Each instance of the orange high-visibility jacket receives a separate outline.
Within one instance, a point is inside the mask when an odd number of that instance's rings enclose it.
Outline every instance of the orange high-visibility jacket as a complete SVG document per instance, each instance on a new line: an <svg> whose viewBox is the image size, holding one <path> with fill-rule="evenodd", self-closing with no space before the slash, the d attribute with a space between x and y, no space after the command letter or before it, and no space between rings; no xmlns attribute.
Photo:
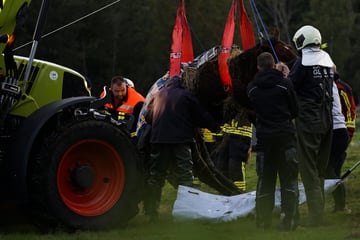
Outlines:
<svg viewBox="0 0 360 240"><path fill-rule="evenodd" d="M106 103L105 106L106 107L109 109L115 109L116 107L116 111L120 112L133 113L133 112L135 105L139 103L140 102L144 102L144 97L134 89L131 87L127 86L127 98L122 104L118 106L114 106L113 103ZM103 96L104 92L103 94L102 92L100 96Z"/></svg>

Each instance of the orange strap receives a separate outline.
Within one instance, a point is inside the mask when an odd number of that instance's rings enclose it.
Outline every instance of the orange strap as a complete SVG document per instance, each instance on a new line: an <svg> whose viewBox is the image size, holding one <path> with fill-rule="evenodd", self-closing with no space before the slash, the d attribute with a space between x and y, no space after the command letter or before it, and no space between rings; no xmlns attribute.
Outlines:
<svg viewBox="0 0 360 240"><path fill-rule="evenodd" d="M241 20L240 28L242 43L243 50L253 47L255 43L254 35L251 23L247 15L244 7L243 0L233 0L228 16L224 31L223 36L220 52L218 59L218 64L220 77L222 82L224 86L227 86L228 91L232 93L232 81L229 72L228 68L227 61L231 53L231 50L233 43L235 27L235 20L237 12L240 7L240 22Z"/></svg>
<svg viewBox="0 0 360 240"><path fill-rule="evenodd" d="M175 75L179 75L181 70L181 62L188 62L192 61L194 57L193 54L193 50L191 34L188 24L185 11L185 4L184 0L179 0L176 16L175 24L173 29L172 36L172 41L170 58L170 62L169 77L171 77Z"/></svg>

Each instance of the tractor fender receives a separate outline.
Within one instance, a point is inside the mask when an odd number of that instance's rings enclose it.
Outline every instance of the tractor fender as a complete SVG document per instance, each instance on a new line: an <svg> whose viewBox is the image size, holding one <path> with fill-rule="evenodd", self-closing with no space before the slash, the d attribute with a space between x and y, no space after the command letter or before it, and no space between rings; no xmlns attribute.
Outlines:
<svg viewBox="0 0 360 240"><path fill-rule="evenodd" d="M26 203L28 199L27 178L27 169L32 147L35 140L43 126L47 123L47 121L59 111L73 105L79 105L89 103L96 98L87 96L82 96L80 97L73 97L64 99L48 104L31 114L20 126L15 133L10 145L9 157L10 161L10 169L15 196L18 204L22 204Z"/></svg>

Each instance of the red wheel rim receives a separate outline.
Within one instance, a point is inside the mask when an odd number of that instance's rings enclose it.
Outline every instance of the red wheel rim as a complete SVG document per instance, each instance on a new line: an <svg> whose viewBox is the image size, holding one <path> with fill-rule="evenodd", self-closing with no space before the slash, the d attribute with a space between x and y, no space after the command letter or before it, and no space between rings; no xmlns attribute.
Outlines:
<svg viewBox="0 0 360 240"><path fill-rule="evenodd" d="M113 207L120 197L123 191L125 180L125 171L122 159L116 150L111 145L104 141L96 139L87 139L78 142L70 147L64 154L59 163L57 175L57 185L60 196L66 206L77 214L85 216L97 216L105 213ZM74 170L85 166L94 176L93 181L85 188L79 189L72 178L72 174Z"/></svg>

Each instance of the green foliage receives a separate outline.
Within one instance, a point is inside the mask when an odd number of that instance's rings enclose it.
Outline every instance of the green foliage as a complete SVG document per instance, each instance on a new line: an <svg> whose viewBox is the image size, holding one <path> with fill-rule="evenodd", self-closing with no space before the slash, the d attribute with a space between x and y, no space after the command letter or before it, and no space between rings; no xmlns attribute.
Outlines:
<svg viewBox="0 0 360 240"><path fill-rule="evenodd" d="M342 1L330 0L328 1L312 0L310 6L313 11L309 12L308 16L305 20L305 23L311 24L317 27L322 33L323 42L327 42L328 48L324 50L329 52L338 68L341 73L345 66L345 64L349 60L349 55L352 50L351 47L350 38L354 24L355 17L352 11L351 1ZM330 6L337 6L335 7L328 7Z"/></svg>
<svg viewBox="0 0 360 240"><path fill-rule="evenodd" d="M88 77L93 83L93 94L99 94L101 87L109 82L110 78L115 74L125 75L134 81L138 90L145 94L153 82L161 76L168 70L172 28L174 24L177 1L137 0L122 0L114 5L41 40L36 57L73 68ZM360 52L359 17L360 7L358 1L345 1L295 0L291 1L273 0L255 2L269 34L275 25L279 26L282 38L290 43L294 32L301 26L305 24L312 24L320 29L323 36L323 41L328 43L328 51L334 60L344 80L350 83L356 92L360 91L360 84L357 80L360 76L360 63L357 59ZM185 0L187 16L191 28L195 55L221 43L223 31L232 0L216 1L196 0L197 1ZM112 0L103 1L89 0L80 1L60 0L51 0L44 33L50 32L92 12L112 2ZM33 33L41 1L33 1L31 5L28 20L23 30L18 36L15 47L30 41ZM255 20L248 1L244 1L249 16L253 23L255 32ZM21 55L29 55L30 45L14 52ZM240 44L239 24L237 20L235 38L235 43Z"/></svg>

